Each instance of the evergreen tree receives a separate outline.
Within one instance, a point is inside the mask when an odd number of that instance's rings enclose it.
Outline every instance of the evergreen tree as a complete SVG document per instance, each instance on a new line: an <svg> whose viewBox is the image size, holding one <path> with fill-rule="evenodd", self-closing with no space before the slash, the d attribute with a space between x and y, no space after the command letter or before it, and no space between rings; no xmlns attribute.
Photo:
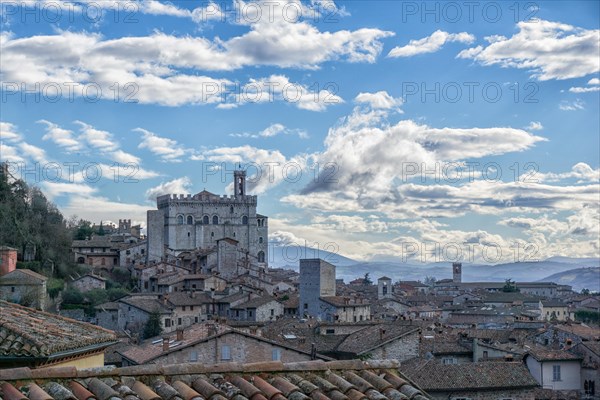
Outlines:
<svg viewBox="0 0 600 400"><path fill-rule="evenodd" d="M151 313L145 325L143 335L145 339L157 336L162 333L162 327L161 323L160 314L157 309Z"/></svg>

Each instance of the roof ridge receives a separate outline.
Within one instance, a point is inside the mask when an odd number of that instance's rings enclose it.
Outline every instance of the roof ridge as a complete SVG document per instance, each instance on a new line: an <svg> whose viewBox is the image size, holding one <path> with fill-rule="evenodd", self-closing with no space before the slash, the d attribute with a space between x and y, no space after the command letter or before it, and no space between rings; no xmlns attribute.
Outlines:
<svg viewBox="0 0 600 400"><path fill-rule="evenodd" d="M315 360L307 361L284 363L277 361L262 362L242 364L238 363L221 363L208 365L199 363L186 363L165 365L157 364L150 364L117 368L113 367L107 367L80 369L73 367L53 367L41 369L19 368L0 370L0 381L18 381L36 379L68 379L96 377L125 376L174 375L201 374L218 372L223 373L228 372L232 373L306 371L371 370L390 369L397 370L400 364L398 360L340 360L330 361Z"/></svg>

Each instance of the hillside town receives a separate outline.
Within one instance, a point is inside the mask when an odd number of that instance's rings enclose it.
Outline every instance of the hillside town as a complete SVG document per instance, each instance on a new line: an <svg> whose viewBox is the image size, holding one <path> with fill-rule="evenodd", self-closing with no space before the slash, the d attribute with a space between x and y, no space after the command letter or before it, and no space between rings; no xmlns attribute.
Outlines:
<svg viewBox="0 0 600 400"><path fill-rule="evenodd" d="M72 241L70 258L79 267L60 288L50 287L53 279L26 267L27 252L4 245L0 248L0 394L2 399L212 399L251 400L298 399L331 400L468 399L600 399L600 296L596 293L574 291L571 286L549 282L464 282L462 262L447 263L453 278L423 282L404 280L390 269L389 276L359 276L348 283L336 276L336 265L322 258L304 258L289 269L269 267L269 217L258 213L258 197L246 193L246 172L235 170L232 195L216 195L205 190L195 194L167 194L157 197L156 208L147 211L146 232L126 218L114 224L92 226L88 236Z"/></svg>

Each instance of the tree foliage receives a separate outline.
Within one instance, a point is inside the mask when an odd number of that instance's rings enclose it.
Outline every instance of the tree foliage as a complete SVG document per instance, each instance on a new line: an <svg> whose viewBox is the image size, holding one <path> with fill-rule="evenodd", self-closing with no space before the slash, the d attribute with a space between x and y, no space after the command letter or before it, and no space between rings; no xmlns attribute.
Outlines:
<svg viewBox="0 0 600 400"><path fill-rule="evenodd" d="M29 187L23 180L9 180L8 176L0 173L0 245L6 245L18 249L20 254L25 254L26 248L35 249L34 261L38 262L42 271L48 275L54 275L61 278L69 274L72 265L70 258L71 239L72 235L67 226L67 222L54 204L48 201L39 188L35 187Z"/></svg>
<svg viewBox="0 0 600 400"><path fill-rule="evenodd" d="M162 333L162 326L160 317L160 313L157 311L153 311L150 315L145 325L143 334L145 339L157 336Z"/></svg>
<svg viewBox="0 0 600 400"><path fill-rule="evenodd" d="M520 291L517 287L515 282L510 279L506 279L505 284L503 287L503 292L511 293L514 292L518 292Z"/></svg>
<svg viewBox="0 0 600 400"><path fill-rule="evenodd" d="M374 282L370 279L370 275L367 271L367 273L365 273L363 280L363 284L366 286L374 284L372 283Z"/></svg>

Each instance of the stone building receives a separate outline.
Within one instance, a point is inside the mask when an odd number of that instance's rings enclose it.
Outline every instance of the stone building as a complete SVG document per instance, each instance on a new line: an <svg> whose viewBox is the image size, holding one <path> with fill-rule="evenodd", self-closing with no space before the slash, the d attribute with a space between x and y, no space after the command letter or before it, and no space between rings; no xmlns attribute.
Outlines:
<svg viewBox="0 0 600 400"><path fill-rule="evenodd" d="M87 292L96 289L102 289L102 290L106 289L106 279L100 276L90 274L86 274L72 281L70 285L74 288L82 292Z"/></svg>
<svg viewBox="0 0 600 400"><path fill-rule="evenodd" d="M235 320L240 320L254 322L266 322L275 320L284 314L284 305L273 297L267 296L264 296L255 298L231 308L230 313L231 318Z"/></svg>
<svg viewBox="0 0 600 400"><path fill-rule="evenodd" d="M17 269L0 277L0 299L9 301L41 310L45 310L47 301L47 282L48 278L31 270L25 269Z"/></svg>
<svg viewBox="0 0 600 400"><path fill-rule="evenodd" d="M392 280L389 278L385 276L378 278L378 300L380 300L386 298L391 298L393 297L393 293Z"/></svg>
<svg viewBox="0 0 600 400"><path fill-rule="evenodd" d="M15 270L16 269L17 255L17 250L13 248L6 246L0 246L0 276L7 274Z"/></svg>
<svg viewBox="0 0 600 400"><path fill-rule="evenodd" d="M180 195L172 194L157 197L157 210L149 210L147 214L148 243L147 256L149 261L159 261L168 255L178 256L183 253L191 253L200 249L220 249L216 266L213 260L201 271L205 273L215 271L225 278L235 277L240 272L240 268L245 270L266 268L268 261L268 218L257 213L257 197L246 194L246 171L236 170L234 174L234 194L230 196L225 195L221 196L211 193L205 190L194 195Z"/></svg>

